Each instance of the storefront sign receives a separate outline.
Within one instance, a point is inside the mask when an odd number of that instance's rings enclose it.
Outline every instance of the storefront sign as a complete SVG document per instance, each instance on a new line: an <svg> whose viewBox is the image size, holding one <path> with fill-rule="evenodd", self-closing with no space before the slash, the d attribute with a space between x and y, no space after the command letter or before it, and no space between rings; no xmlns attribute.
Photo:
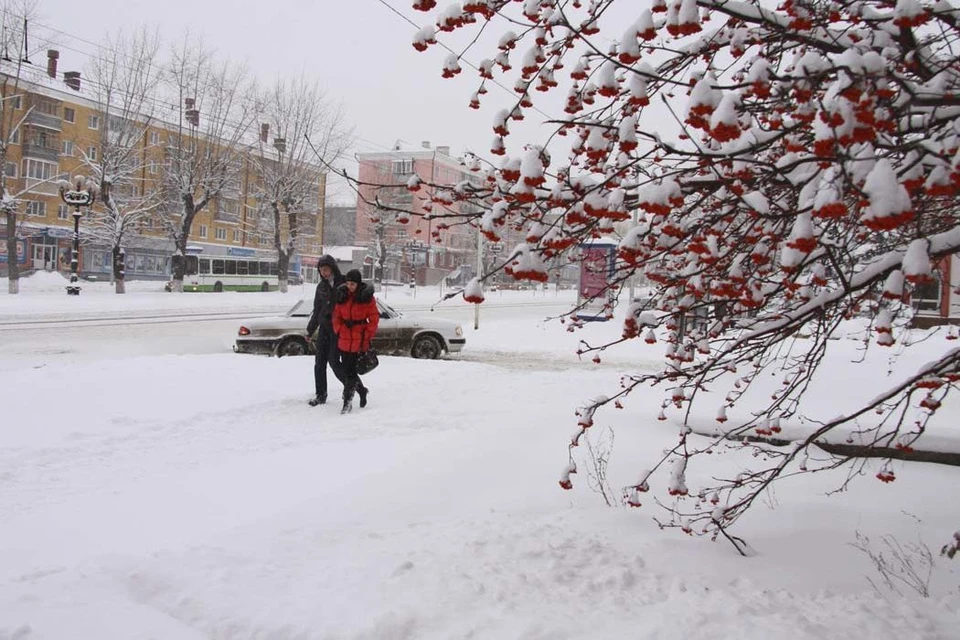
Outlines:
<svg viewBox="0 0 960 640"><path fill-rule="evenodd" d="M585 320L607 320L606 313L603 307L613 296L613 292L609 287L609 279L613 276L615 267L616 245L612 243L594 243L581 246L580 278L578 294L578 304L584 306L577 314L578 318Z"/></svg>
<svg viewBox="0 0 960 640"><path fill-rule="evenodd" d="M17 248L17 263L22 264L26 262L26 242L23 240L16 240ZM0 263L4 263L8 262L7 242L6 238L0 238Z"/></svg>

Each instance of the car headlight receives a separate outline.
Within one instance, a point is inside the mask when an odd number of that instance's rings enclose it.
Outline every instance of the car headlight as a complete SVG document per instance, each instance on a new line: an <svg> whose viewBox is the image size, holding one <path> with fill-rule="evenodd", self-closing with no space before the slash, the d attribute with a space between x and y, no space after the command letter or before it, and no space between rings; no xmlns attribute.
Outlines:
<svg viewBox="0 0 960 640"><path fill-rule="evenodd" d="M455 332L458 337L462 336L463 335L463 331L461 325L458 324L456 327Z"/></svg>

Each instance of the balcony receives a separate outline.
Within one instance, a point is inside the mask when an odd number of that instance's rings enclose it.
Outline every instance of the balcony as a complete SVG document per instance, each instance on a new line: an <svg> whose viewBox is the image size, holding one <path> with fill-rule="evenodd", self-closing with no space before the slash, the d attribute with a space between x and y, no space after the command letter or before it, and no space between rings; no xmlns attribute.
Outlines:
<svg viewBox="0 0 960 640"><path fill-rule="evenodd" d="M33 143L25 142L22 146L22 154L24 158L32 158L42 160L47 162L56 163L59 161L60 149Z"/></svg>
<svg viewBox="0 0 960 640"><path fill-rule="evenodd" d="M44 128L59 132L62 130L62 120L60 116L62 104L60 101L43 96L33 94L28 97L26 106L29 110L25 120L26 124Z"/></svg>
<svg viewBox="0 0 960 640"><path fill-rule="evenodd" d="M60 117L52 115L35 110L26 115L25 124L41 127L59 132L62 130L62 121Z"/></svg>

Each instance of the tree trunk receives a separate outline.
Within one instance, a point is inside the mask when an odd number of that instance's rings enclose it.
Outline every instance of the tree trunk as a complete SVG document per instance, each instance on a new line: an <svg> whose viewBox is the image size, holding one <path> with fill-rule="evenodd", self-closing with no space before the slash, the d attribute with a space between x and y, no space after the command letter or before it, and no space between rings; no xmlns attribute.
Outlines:
<svg viewBox="0 0 960 640"><path fill-rule="evenodd" d="M290 258L290 253L278 248L278 288L281 293L287 293L288 289L288 273Z"/></svg>
<svg viewBox="0 0 960 640"><path fill-rule="evenodd" d="M7 252L8 284L8 294L19 294L19 266L17 250L16 225L16 213L8 211L6 214Z"/></svg>
<svg viewBox="0 0 960 640"><path fill-rule="evenodd" d="M183 283L186 265L185 256L186 247L184 242L177 238L175 252L171 259L173 292L183 293Z"/></svg>
<svg viewBox="0 0 960 640"><path fill-rule="evenodd" d="M171 259L172 277L172 291L182 293L186 267L186 254L187 236L181 233L175 240L175 250Z"/></svg>
<svg viewBox="0 0 960 640"><path fill-rule="evenodd" d="M113 262L112 277L114 281L115 293L120 294L125 294L125 252L120 246L113 246Z"/></svg>
<svg viewBox="0 0 960 640"><path fill-rule="evenodd" d="M187 245L193 220L197 213L205 204L206 200L198 207L190 194L183 194L182 199L182 219L179 231L175 240L175 250L172 260L172 274L173 286L172 291L182 293L186 267Z"/></svg>

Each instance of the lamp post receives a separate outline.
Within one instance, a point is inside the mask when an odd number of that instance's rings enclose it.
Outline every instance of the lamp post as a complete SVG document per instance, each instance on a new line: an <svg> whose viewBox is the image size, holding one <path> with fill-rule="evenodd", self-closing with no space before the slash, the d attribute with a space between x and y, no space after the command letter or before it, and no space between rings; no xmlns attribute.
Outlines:
<svg viewBox="0 0 960 640"><path fill-rule="evenodd" d="M65 180L61 181L59 191L61 199L69 206L74 206L73 214L74 222L73 242L71 260L71 271L70 284L66 287L68 295L79 295L81 288L78 283L79 233L79 223L83 214L81 207L93 205L96 195L96 186L89 181L85 181L81 176L76 176L72 185Z"/></svg>

